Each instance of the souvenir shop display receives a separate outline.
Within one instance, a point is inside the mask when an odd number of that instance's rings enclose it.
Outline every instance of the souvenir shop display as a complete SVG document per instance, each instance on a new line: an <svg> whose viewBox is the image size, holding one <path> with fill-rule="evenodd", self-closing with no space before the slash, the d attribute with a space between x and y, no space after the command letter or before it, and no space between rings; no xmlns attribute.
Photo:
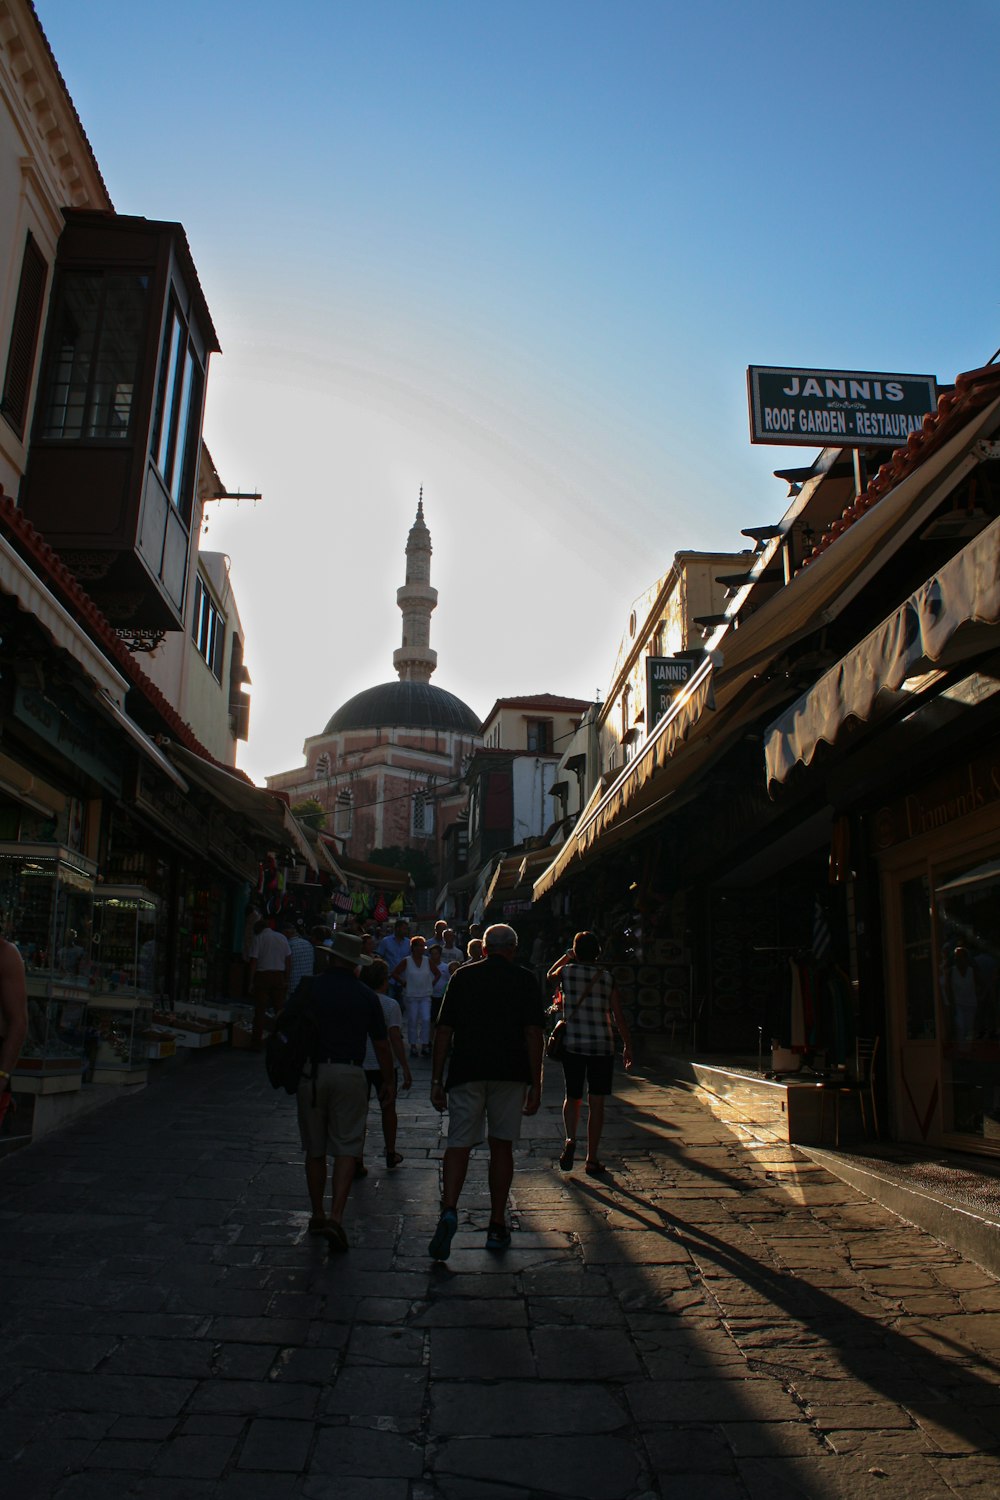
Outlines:
<svg viewBox="0 0 1000 1500"><path fill-rule="evenodd" d="M29 1087L74 1087L80 1082L86 1063L90 985L90 947L96 867L84 857L58 844L0 843L0 909L4 913L6 933L24 959L28 1002L28 1032L17 1069L17 1077Z"/></svg>
<svg viewBox="0 0 1000 1500"><path fill-rule="evenodd" d="M140 885L100 885L95 893L90 968L91 999L88 1020L90 1069L93 1082L141 1082L150 1056L150 1028L154 1003L163 989L161 903L157 897ZM158 1043L156 1055L163 1054Z"/></svg>

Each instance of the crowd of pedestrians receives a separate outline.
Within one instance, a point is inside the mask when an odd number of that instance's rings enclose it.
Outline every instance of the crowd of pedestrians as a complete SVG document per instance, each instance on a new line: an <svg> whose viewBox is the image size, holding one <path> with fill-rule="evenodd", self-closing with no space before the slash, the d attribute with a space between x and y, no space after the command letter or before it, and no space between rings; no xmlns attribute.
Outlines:
<svg viewBox="0 0 1000 1500"><path fill-rule="evenodd" d="M605 1169L598 1155L607 1097L612 1089L617 1030L625 1069L632 1067L631 1036L610 972L600 964L600 943L594 933L580 933L546 972L538 939L527 961L519 955L517 932L508 924L469 928L464 947L444 920L425 938L401 918L382 934L348 921L335 930L319 925L306 937L302 924L290 919L281 933L261 925L251 951L251 990L255 1005L255 1039L262 1034L270 1014L308 1003L320 1017L315 1069L298 1085L297 1105L311 1213L309 1232L325 1236L335 1251L349 1248L343 1217L353 1181L366 1176L365 1141L371 1095L378 1099L385 1169L394 1172L405 1160L398 1146L397 1089L413 1087L412 1061L430 1059L430 1102L448 1118L440 1217L427 1251L434 1260L447 1260L458 1224L458 1205L473 1149L485 1142L489 1153L490 1218L484 1243L490 1251L502 1251L510 1241L507 1208L522 1120L540 1107L546 1023L559 1016L567 1022L563 1055L565 1143L558 1164L566 1172L573 1168L584 1093L588 1103L586 1173L599 1176Z"/></svg>

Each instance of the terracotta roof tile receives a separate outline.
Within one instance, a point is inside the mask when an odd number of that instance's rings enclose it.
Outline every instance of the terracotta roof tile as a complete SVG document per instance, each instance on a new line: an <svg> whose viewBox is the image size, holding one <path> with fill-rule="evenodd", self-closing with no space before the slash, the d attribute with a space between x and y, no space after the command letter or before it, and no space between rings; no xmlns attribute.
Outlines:
<svg viewBox="0 0 1000 1500"><path fill-rule="evenodd" d="M235 775L250 785L255 785L243 771L215 760L156 685L140 667L96 604L59 557L0 486L0 530L61 600L131 684L157 713L167 729L183 746L212 764Z"/></svg>
<svg viewBox="0 0 1000 1500"><path fill-rule="evenodd" d="M826 550L845 531L903 479L915 470L979 411L1000 395L1000 365L992 364L957 375L955 388L940 395L936 411L925 416L920 431L911 432L904 446L894 450L889 460L882 464L863 492L846 506L841 517L833 521L803 560L801 566L806 567Z"/></svg>

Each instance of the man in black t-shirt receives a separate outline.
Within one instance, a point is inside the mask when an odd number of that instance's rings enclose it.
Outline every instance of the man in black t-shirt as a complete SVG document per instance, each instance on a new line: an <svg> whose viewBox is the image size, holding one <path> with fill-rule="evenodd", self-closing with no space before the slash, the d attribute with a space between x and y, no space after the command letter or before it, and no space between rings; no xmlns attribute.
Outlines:
<svg viewBox="0 0 1000 1500"><path fill-rule="evenodd" d="M290 1018L298 1007L308 1005L317 1013L320 1034L316 1078L304 1078L299 1085L297 1099L300 1136L305 1155L305 1172L312 1210L309 1232L326 1236L332 1249L342 1251L349 1247L342 1221L358 1158L362 1155L368 1104L368 1081L363 1067L368 1037L372 1040L382 1075L380 1102L388 1101L395 1093L394 1071L382 1007L375 993L357 977L372 961L363 954L361 937L338 932L325 952L328 962L327 970L303 981L287 1014ZM331 1175L332 1200L329 1215L324 1212L328 1155L334 1157Z"/></svg>
<svg viewBox="0 0 1000 1500"><path fill-rule="evenodd" d="M485 1247L502 1251L510 1241L505 1212L513 1175L513 1143L519 1138L522 1115L535 1115L540 1105L544 999L534 974L516 963L517 935L508 925L489 926L484 937L486 958L464 965L453 974L441 1004L434 1036L431 1100L436 1109L449 1112L448 1142L443 1163L442 1212L427 1252L436 1260L447 1260L457 1224L457 1204L466 1177L471 1150L487 1136L490 1152L489 1174L491 1214Z"/></svg>

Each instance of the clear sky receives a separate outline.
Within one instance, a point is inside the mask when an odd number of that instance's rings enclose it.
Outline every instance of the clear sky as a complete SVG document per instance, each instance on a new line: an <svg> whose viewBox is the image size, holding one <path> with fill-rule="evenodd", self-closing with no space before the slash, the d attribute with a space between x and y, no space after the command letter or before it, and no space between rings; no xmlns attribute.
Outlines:
<svg viewBox="0 0 1000 1500"><path fill-rule="evenodd" d="M302 744L355 691L390 678L402 622L394 601L421 484L434 547L436 682L484 714L499 695L546 692L587 698L604 691L630 605L683 548L741 548L740 527L776 520L787 493L771 470L810 460L816 451L749 446L745 366L768 364L954 375L987 362L999 346L996 60L1000 53L999 0L843 0L823 5L796 0L289 0L281 7L252 0L35 0L118 211L184 223L223 348L210 369L205 438L228 488L262 491L262 503L213 505L203 546L229 553L253 682L250 739L239 761L255 779L300 765Z"/></svg>

